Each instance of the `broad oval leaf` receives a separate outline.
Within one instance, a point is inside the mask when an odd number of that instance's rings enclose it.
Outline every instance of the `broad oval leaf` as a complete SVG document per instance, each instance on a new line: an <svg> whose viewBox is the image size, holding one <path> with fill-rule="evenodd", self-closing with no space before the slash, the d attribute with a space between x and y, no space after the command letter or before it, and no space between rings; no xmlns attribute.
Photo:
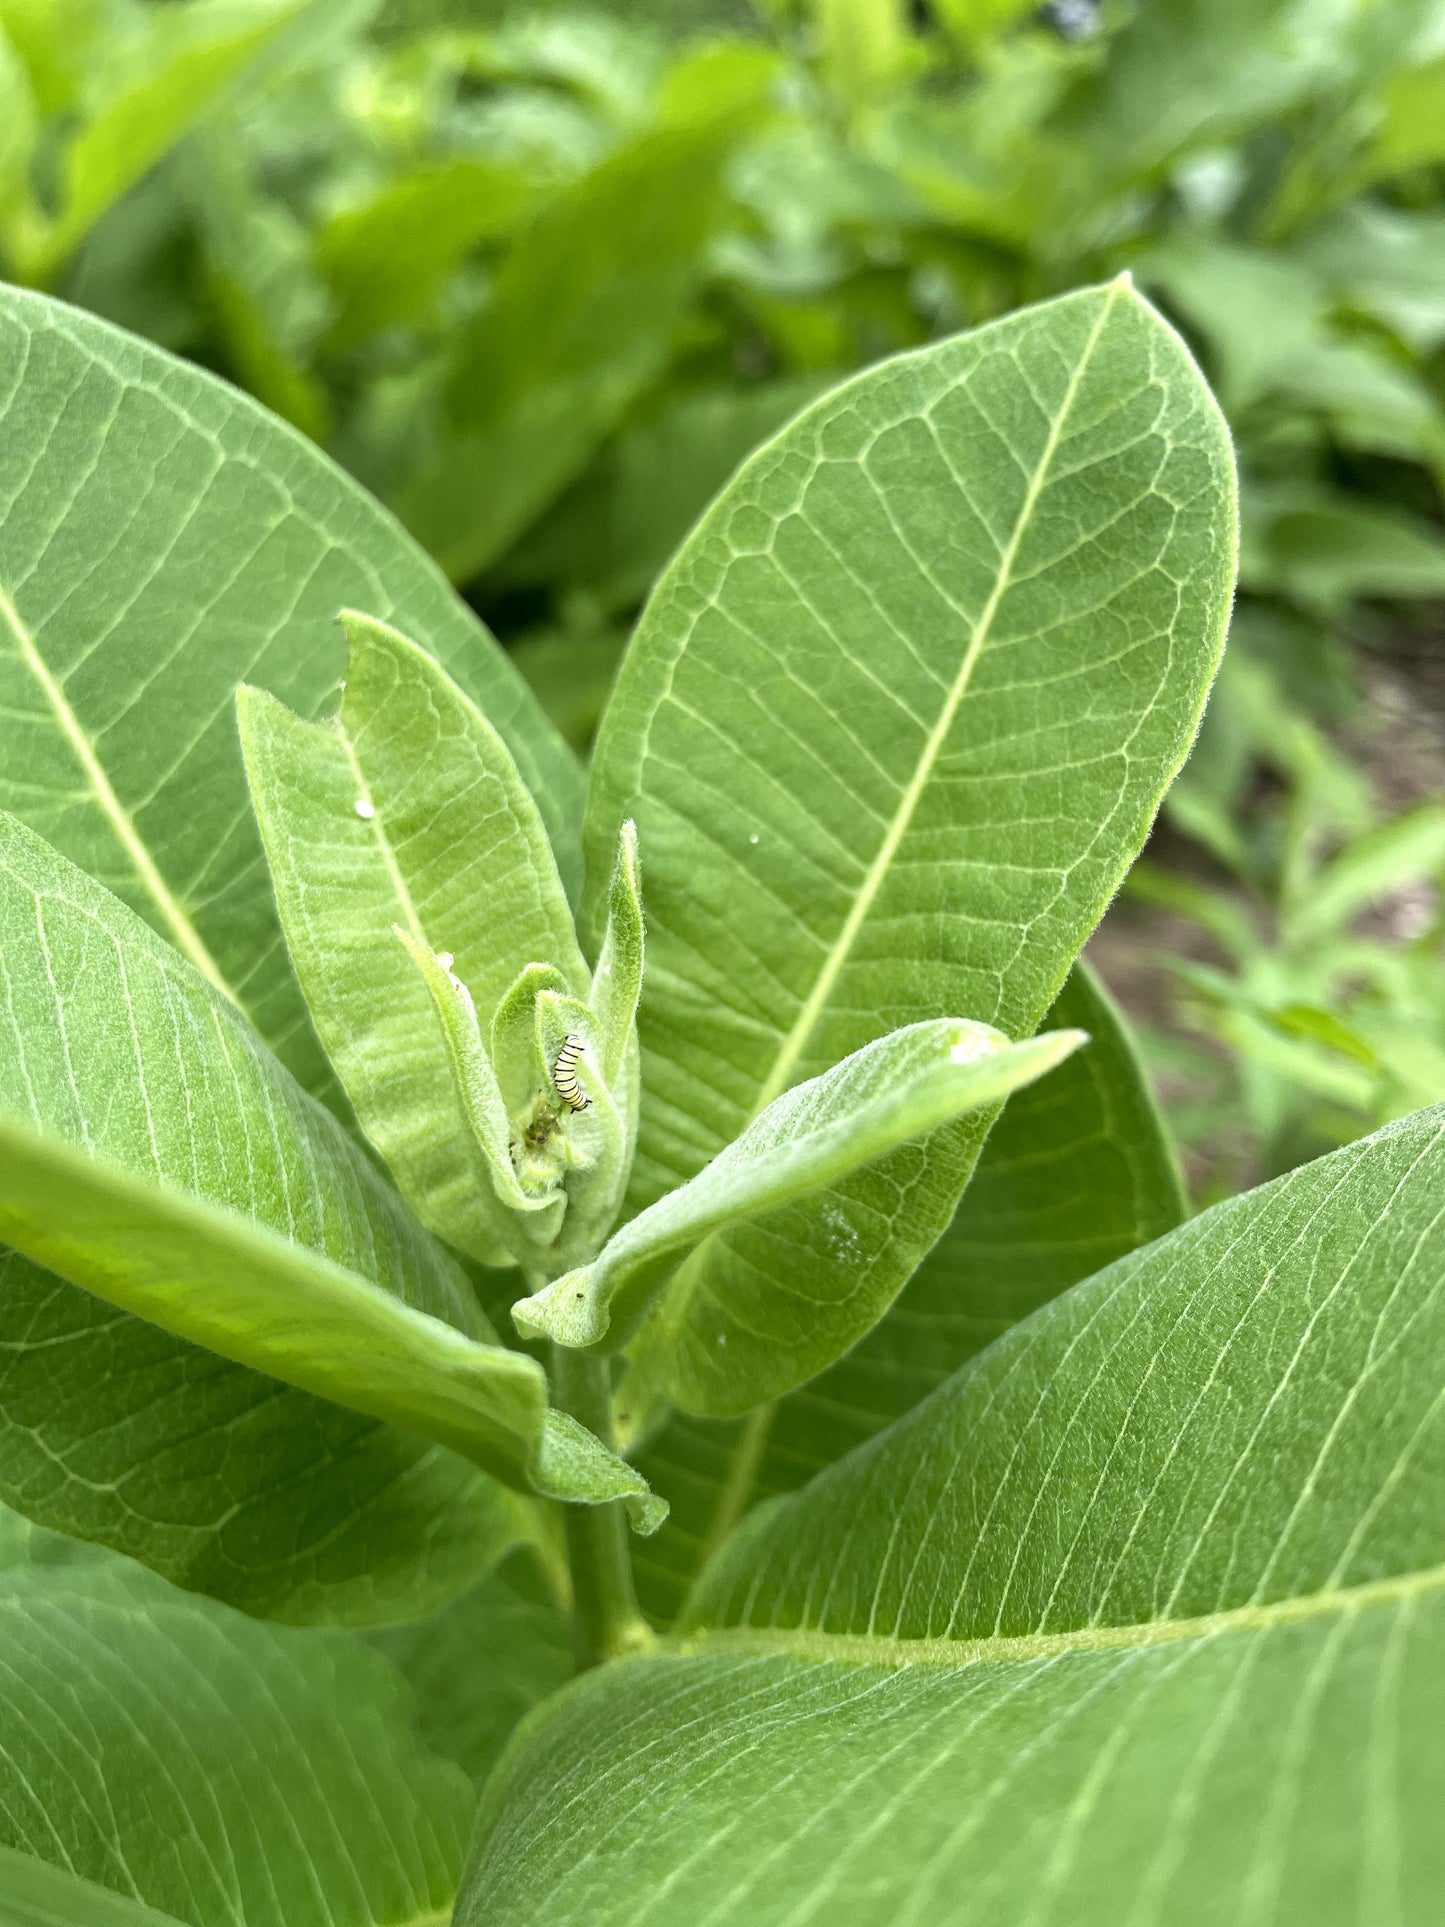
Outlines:
<svg viewBox="0 0 1445 1927"><path fill-rule="evenodd" d="M634 639L599 736L586 829L594 902L621 819L635 818L647 871L649 974L641 1025L646 1095L633 1194L635 1209L688 1178L782 1091L896 1026L958 1011L1018 1038L1032 1033L1132 858L1192 738L1223 641L1235 553L1234 487L1227 430L1185 348L1126 282L1069 296L871 370L824 398L743 466L662 579ZM908 1168L907 1250L891 1251L904 1220L846 1189L714 1241L705 1288L726 1309L755 1275L803 1277L815 1299L830 1291L860 1338L898 1292L917 1253L950 1219L984 1126L971 1120L940 1135L932 1168ZM782 1314L769 1328L777 1381L801 1382L840 1354L789 1332ZM845 1218L850 1256L819 1264L823 1212Z"/></svg>
<svg viewBox="0 0 1445 1927"><path fill-rule="evenodd" d="M1445 1219L1445 1109L1437 1108L1220 1207L1088 1280L1019 1325L909 1415L793 1497L755 1514L703 1578L674 1656L631 1663L572 1688L505 1760L486 1800L457 1922L638 1922L656 1894L688 1921L989 1924L1236 1921L1268 1927L1430 1918L1445 1870L1439 1725L1445 1702ZM566 1804L584 1771L594 1798Z"/></svg>
<svg viewBox="0 0 1445 1927"><path fill-rule="evenodd" d="M719 1547L754 1501L790 1492L912 1408L1011 1325L1097 1269L1176 1227L1187 1214L1175 1158L1123 1020L1082 961L1047 1014L1044 1027L1087 1031L1090 1041L1040 1082L1014 1093L993 1127L953 1221L883 1319L837 1364L798 1390L730 1425L677 1413L637 1457L639 1467L673 1507L663 1532L635 1550L642 1604L663 1624L671 1623L704 1558Z"/></svg>
<svg viewBox="0 0 1445 1927"><path fill-rule="evenodd" d="M433 1927L445 1920L460 1865L475 1796L462 1771L417 1742L406 1685L385 1660L355 1635L264 1627L210 1601L188 1598L121 1560L0 1572L0 1628L6 1658L0 1684L0 1843L188 1923L244 1922L246 1927ZM73 1912L66 1927L132 1927L118 1901L114 1914Z"/></svg>
<svg viewBox="0 0 1445 1927"><path fill-rule="evenodd" d="M302 437L222 382L63 304L9 287L0 289L0 809L10 809L139 912L239 1003L304 1084L323 1088L330 1079L287 960L246 791L231 703L240 680L265 686L304 716L329 706L342 670L343 648L331 620L344 605L396 620L458 680L506 741L548 826L564 876L575 879L580 773L516 672L424 554L370 498Z"/></svg>
<svg viewBox="0 0 1445 1927"><path fill-rule="evenodd" d="M486 1025L509 985L534 960L556 965L580 995L589 981L541 818L501 737L431 657L386 624L346 611L347 671L340 709L325 722L309 723L262 690L238 691L238 720L249 783L290 955L319 1035L361 1123L424 1223L482 1262L513 1262L498 1246L498 1207L462 1110L426 984L392 932L400 926L414 942L450 954Z"/></svg>

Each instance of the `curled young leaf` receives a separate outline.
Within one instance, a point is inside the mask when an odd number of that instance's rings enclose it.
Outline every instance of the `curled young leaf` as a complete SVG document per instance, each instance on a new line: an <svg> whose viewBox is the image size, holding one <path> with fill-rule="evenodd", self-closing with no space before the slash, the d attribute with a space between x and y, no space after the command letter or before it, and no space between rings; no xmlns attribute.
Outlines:
<svg viewBox="0 0 1445 1927"><path fill-rule="evenodd" d="M548 1070L556 1102L561 1101L560 1132L567 1159L567 1212L547 1268L554 1272L593 1257L617 1218L629 1176L636 1110L636 1051L624 1051L617 1088L609 1084L601 1067L607 1053L604 1031L592 1009L581 1002L544 989L536 1000L537 1049Z"/></svg>
<svg viewBox="0 0 1445 1927"><path fill-rule="evenodd" d="M5 1007L0 1050L0 1239L70 1282L182 1338L275 1379L445 1444L519 1489L590 1503L624 1497L642 1524L657 1520L639 1475L549 1407L546 1376L536 1360L497 1344L459 1270L416 1223L333 1119L300 1091L224 998L134 915L13 820L0 816L0 925L5 931Z"/></svg>
<svg viewBox="0 0 1445 1927"><path fill-rule="evenodd" d="M268 694L242 687L238 712L248 777L289 949L319 1035L366 1130L424 1223L485 1264L511 1261L438 1032L429 992L391 934L399 924L416 945L451 954L485 1024L520 969L539 958L551 963L580 994L588 982L561 882L538 811L501 737L436 662L396 631L369 618L347 612L348 672L341 707L328 723L305 723Z"/></svg>
<svg viewBox="0 0 1445 1927"><path fill-rule="evenodd" d="M439 1020L454 1084L471 1137L481 1155L502 1213L494 1214L499 1239L514 1257L523 1258L533 1245L546 1246L554 1239L567 1201L559 1188L564 1164L561 1154L514 1160L509 1119L496 1074L485 1046L470 990L454 972L450 953L436 953L396 925L394 932L421 973ZM514 1223L506 1213L522 1214L522 1222Z"/></svg>
<svg viewBox="0 0 1445 1927"><path fill-rule="evenodd" d="M641 887L636 825L629 820L621 826L617 859L608 896L608 915L597 965L593 975L589 1001L599 1026L602 1076L610 1086L618 1082L627 1050L635 1047L635 1024L643 977L644 945Z"/></svg>
<svg viewBox="0 0 1445 1927"><path fill-rule="evenodd" d="M708 1288L705 1240L731 1223L763 1216L831 1185L968 1112L993 1104L1053 1068L1085 1040L1082 1031L1059 1031L1015 1045L989 1026L943 1018L903 1028L851 1055L831 1070L784 1093L697 1177L625 1224L592 1264L570 1273L512 1308L518 1330L573 1346L626 1343L636 1332L665 1284L666 1296L643 1331L639 1350L647 1373L686 1409L745 1409L770 1394L767 1334L781 1316L791 1282L784 1276L756 1280L745 1303L737 1296L723 1309L733 1331L741 1324L761 1334L755 1348L718 1359L719 1311Z"/></svg>
<svg viewBox="0 0 1445 1927"><path fill-rule="evenodd" d="M552 965L532 963L523 970L498 1003L491 1022L490 1056L508 1116L515 1122L523 1120L549 1088L550 1068L542 1056L537 1034L537 999L542 990L567 995L567 982Z"/></svg>

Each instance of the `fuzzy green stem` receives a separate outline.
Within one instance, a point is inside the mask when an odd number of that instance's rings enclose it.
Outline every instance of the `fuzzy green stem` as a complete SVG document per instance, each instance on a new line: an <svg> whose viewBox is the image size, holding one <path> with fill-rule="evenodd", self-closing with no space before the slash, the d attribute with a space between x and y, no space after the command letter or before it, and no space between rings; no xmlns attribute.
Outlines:
<svg viewBox="0 0 1445 1927"><path fill-rule="evenodd" d="M645 1648L653 1637L637 1606L630 1557L629 1534L623 1506L615 1502L598 1506L574 1505L564 1506L564 1525L572 1581L574 1650L579 1671ZM557 1404L611 1446L610 1381L606 1359L562 1346L553 1346L553 1374Z"/></svg>

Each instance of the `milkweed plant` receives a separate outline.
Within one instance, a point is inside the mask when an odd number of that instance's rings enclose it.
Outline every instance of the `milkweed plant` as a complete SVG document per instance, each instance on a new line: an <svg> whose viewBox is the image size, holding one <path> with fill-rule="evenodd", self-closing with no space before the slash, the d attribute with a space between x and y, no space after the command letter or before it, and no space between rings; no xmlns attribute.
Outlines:
<svg viewBox="0 0 1445 1927"><path fill-rule="evenodd" d="M219 381L46 296L0 289L0 1699L0 1888L10 1920L120 1927L604 1927L605 1923L1426 1922L1440 1895L1445 1536L1445 1131L1430 1111L1191 1219L1125 1024L1079 958L1192 743L1225 639L1237 545L1229 433L1187 349L1126 280L1082 290L876 366L817 399L745 462L677 550L632 635L585 774L503 652L404 530L298 434Z"/></svg>

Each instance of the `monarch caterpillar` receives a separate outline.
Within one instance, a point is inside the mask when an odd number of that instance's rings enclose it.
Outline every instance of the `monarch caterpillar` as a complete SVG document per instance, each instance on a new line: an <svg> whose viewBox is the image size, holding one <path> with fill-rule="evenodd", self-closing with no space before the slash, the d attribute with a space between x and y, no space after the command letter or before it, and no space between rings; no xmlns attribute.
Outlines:
<svg viewBox="0 0 1445 1927"><path fill-rule="evenodd" d="M591 1100L578 1084L575 1069L576 1060L583 1048L582 1040L575 1034L568 1034L557 1057L553 1069L554 1084L559 1095L573 1111L582 1111L588 1107Z"/></svg>

